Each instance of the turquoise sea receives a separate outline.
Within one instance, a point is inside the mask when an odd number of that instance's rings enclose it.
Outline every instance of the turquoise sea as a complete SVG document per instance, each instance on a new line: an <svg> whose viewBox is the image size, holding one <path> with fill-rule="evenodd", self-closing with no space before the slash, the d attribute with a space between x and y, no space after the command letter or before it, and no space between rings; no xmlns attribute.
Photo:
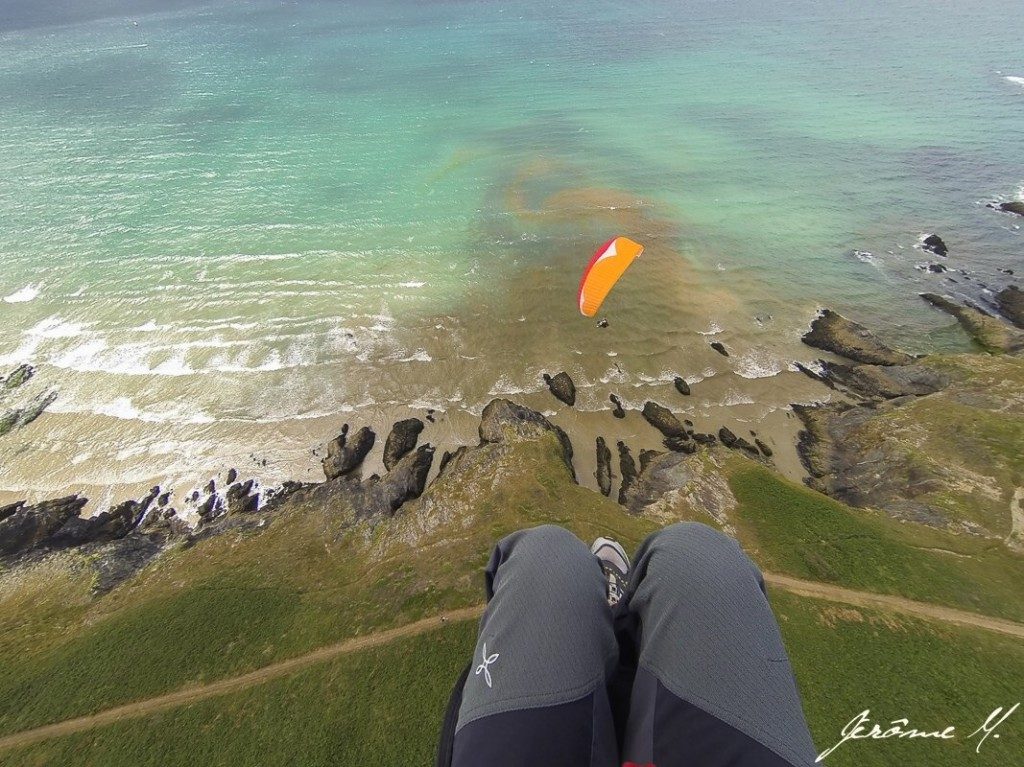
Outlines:
<svg viewBox="0 0 1024 767"><path fill-rule="evenodd" d="M986 202L1024 197L1024 3L955 0L861 1L785 0L429 2L349 0L74 4L17 2L0 11L0 367L37 365L36 384L60 389L50 413L0 443L0 492L49 494L67 488L193 481L232 462L254 461L274 480L286 476L346 419L383 425L398 412L438 410L452 440L493 395L517 395L550 407L539 374L567 369L581 386L580 410L598 412L614 390L634 405L665 394L677 373L694 383L693 416L712 420L726 409L752 424L809 392L790 362L816 358L798 339L819 307L832 306L914 350L966 348L955 326L916 297L925 288L979 301L1024 273L1024 220L986 208ZM648 250L605 304L606 330L577 315L574 296L580 271L597 245L618 233L644 242ZM939 232L950 246L946 275L920 270L934 259L916 246L926 232ZM727 360L707 347L716 338L733 351Z"/></svg>

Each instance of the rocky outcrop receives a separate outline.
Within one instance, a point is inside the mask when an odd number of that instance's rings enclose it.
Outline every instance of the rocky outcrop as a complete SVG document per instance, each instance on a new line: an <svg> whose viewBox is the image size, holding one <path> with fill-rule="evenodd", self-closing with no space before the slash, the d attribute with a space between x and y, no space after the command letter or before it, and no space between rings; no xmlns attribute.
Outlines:
<svg viewBox="0 0 1024 767"><path fill-rule="evenodd" d="M863 397L871 399L890 399L906 396L924 396L941 390L949 384L949 378L940 371L922 364L884 366L872 365L846 365L839 363L823 362L824 376L835 389L838 384Z"/></svg>
<svg viewBox="0 0 1024 767"><path fill-rule="evenodd" d="M433 460L435 449L430 445L424 445L405 455L384 477L372 477L360 484L349 488L350 496L349 501L356 513L357 518L367 518L379 516L391 516L404 504L422 495Z"/></svg>
<svg viewBox="0 0 1024 767"><path fill-rule="evenodd" d="M385 468L389 471L397 465L404 456L415 448L420 434L424 428L423 422L416 418L409 418L395 423L385 442L383 460Z"/></svg>
<svg viewBox="0 0 1024 767"><path fill-rule="evenodd" d="M810 331L801 338L805 344L861 363L875 365L898 365L909 364L913 359L910 355L893 350L879 340L863 326L844 317L826 308L813 322Z"/></svg>
<svg viewBox="0 0 1024 767"><path fill-rule="evenodd" d="M1010 355L970 354L928 357L909 367L913 377L897 381L902 387L916 389L914 393L853 405L846 403L792 407L804 425L797 450L811 477L808 484L853 506L879 509L896 518L1011 542L1010 501L1020 484L1020 435L1024 434L1024 359Z"/></svg>
<svg viewBox="0 0 1024 767"><path fill-rule="evenodd" d="M343 427L341 434L328 444L326 457L322 460L322 465L325 476L328 481L348 475L360 466L373 447L376 437L375 433L368 427L363 427L350 439L348 435L348 424Z"/></svg>
<svg viewBox="0 0 1024 767"><path fill-rule="evenodd" d="M255 481L251 479L241 483L236 483L229 486L225 496L228 515L234 515L251 513L258 510L260 498L259 493L253 492Z"/></svg>
<svg viewBox="0 0 1024 767"><path fill-rule="evenodd" d="M710 343L711 348L723 356L728 357L730 356L728 351L723 343L716 341Z"/></svg>
<svg viewBox="0 0 1024 767"><path fill-rule="evenodd" d="M773 455L773 450L763 441L759 438L755 438L754 442L756 446L763 456L770 459Z"/></svg>
<svg viewBox="0 0 1024 767"><path fill-rule="evenodd" d="M596 439L596 467L595 476L601 493L605 496L610 496L612 483L611 452L603 437L599 436Z"/></svg>
<svg viewBox="0 0 1024 767"><path fill-rule="evenodd" d="M552 424L542 414L504 399L495 399L487 405L482 413L479 434L482 443L500 443L509 439L520 441L533 441L548 433L555 434L561 446L563 458L568 468L574 473L573 464L573 447L566 433L559 427Z"/></svg>
<svg viewBox="0 0 1024 767"><path fill-rule="evenodd" d="M942 257L948 256L948 248L941 237L935 234L929 234L922 238L921 245L922 249Z"/></svg>
<svg viewBox="0 0 1024 767"><path fill-rule="evenodd" d="M678 392L683 395L688 396L691 394L691 388L684 378L678 376L674 378L674 385Z"/></svg>
<svg viewBox="0 0 1024 767"><path fill-rule="evenodd" d="M707 515L726 531L730 531L729 516L737 504L714 451L697 455L674 453L653 454L644 465L638 477L627 491L623 500L627 510L634 514L643 514L665 524L684 518L692 519Z"/></svg>
<svg viewBox="0 0 1024 767"><path fill-rule="evenodd" d="M625 506L631 490L637 478L638 474L635 462L627 445L620 440L617 444L621 482L618 497L618 502Z"/></svg>
<svg viewBox="0 0 1024 767"><path fill-rule="evenodd" d="M1018 328L1024 329L1024 292L1015 285L1011 285L996 293L995 302L1001 314Z"/></svg>
<svg viewBox="0 0 1024 767"><path fill-rule="evenodd" d="M571 407L575 405L576 399L576 388L571 378L567 373L563 371L552 377L546 373L543 375L543 379L548 386L552 394L563 403Z"/></svg>
<svg viewBox="0 0 1024 767"><path fill-rule="evenodd" d="M1024 333L975 307L962 305L942 296L930 293L923 293L922 298L937 308L956 318L962 327L972 338L978 344L988 352L997 354L1006 353L1015 354L1024 351Z"/></svg>
<svg viewBox="0 0 1024 767"><path fill-rule="evenodd" d="M76 518L88 500L76 495L30 505L20 502L0 508L0 556L9 556L27 552L44 543L73 518Z"/></svg>

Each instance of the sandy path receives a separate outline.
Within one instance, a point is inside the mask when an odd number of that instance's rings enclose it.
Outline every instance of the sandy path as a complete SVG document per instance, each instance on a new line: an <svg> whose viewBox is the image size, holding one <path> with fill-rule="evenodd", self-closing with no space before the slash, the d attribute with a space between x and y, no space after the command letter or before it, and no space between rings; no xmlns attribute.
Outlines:
<svg viewBox="0 0 1024 767"><path fill-rule="evenodd" d="M1024 624L928 603L919 602L900 597L853 590L829 584L806 581L778 574L764 573L764 579L769 586L782 589L801 596L817 598L859 607L892 610L928 619L1000 633L1024 639Z"/></svg>
<svg viewBox="0 0 1024 767"><path fill-rule="evenodd" d="M0 738L0 750L24 747L47 739L70 735L122 721L147 716L180 706L239 691L292 674L313 665L329 661L339 656L387 644L394 641L436 630L447 622L458 622L478 618L484 606L478 605L427 618L396 628L348 640L320 648L304 655L276 663L236 677L178 690L174 692L89 715L47 725ZM782 575L765 573L765 581L770 586L802 596L821 599L853 606L896 611L932 620L996 632L1024 639L1024 625L973 613L892 596L857 591L832 585L806 581Z"/></svg>

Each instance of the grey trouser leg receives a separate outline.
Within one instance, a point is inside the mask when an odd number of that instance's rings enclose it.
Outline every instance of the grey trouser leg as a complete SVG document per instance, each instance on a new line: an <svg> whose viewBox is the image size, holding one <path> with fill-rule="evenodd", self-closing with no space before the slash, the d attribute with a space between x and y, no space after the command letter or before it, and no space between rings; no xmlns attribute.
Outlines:
<svg viewBox="0 0 1024 767"><path fill-rule="evenodd" d="M752 765L812 765L816 754L801 707L799 695L777 625L765 595L761 574L734 540L704 525L684 522L653 533L637 551L626 608L639 621L638 668L633 690L623 760L666 767L699 764L705 767Z"/></svg>
<svg viewBox="0 0 1024 767"><path fill-rule="evenodd" d="M473 661L465 684L454 737L453 767L618 767L614 729L605 684L617 665L618 651L611 612L606 601L606 582L599 564L586 545L568 531L553 525L513 533L496 546L486 572L488 604L481 623Z"/></svg>

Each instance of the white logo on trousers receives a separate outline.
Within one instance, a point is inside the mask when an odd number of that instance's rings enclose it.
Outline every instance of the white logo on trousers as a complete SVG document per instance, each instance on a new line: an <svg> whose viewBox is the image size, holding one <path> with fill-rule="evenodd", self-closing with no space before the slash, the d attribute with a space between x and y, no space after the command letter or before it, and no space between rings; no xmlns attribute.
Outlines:
<svg viewBox="0 0 1024 767"><path fill-rule="evenodd" d="M486 684L490 689L492 686L492 677L488 667L495 662L499 657L498 653L488 655L486 643L484 643L482 650L482 663L477 666L474 674L478 676L483 672Z"/></svg>

